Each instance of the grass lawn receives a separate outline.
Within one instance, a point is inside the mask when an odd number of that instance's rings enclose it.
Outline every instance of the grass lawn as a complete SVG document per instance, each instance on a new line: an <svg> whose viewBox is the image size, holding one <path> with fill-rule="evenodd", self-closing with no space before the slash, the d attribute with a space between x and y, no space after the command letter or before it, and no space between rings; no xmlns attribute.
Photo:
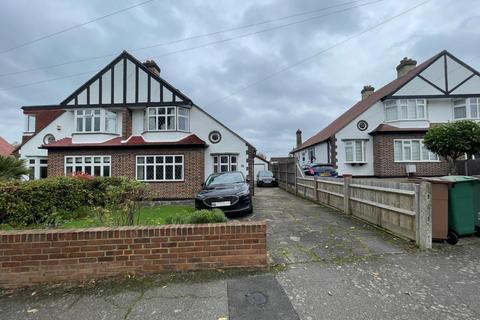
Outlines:
<svg viewBox="0 0 480 320"><path fill-rule="evenodd" d="M152 206L140 208L138 212L135 214L134 221L134 225L160 225L165 224L165 220L169 217L179 213L183 213L187 214L195 212L195 207L184 205L162 205L160 206ZM109 217L105 218L101 218L88 210L85 210L81 217L60 223L56 228L61 228L65 229L74 228L83 228L96 227L113 226L118 225L117 221L119 221L118 214L114 213ZM0 230L31 229L45 228L41 225L30 226L19 228L15 228L7 224L0 224Z"/></svg>

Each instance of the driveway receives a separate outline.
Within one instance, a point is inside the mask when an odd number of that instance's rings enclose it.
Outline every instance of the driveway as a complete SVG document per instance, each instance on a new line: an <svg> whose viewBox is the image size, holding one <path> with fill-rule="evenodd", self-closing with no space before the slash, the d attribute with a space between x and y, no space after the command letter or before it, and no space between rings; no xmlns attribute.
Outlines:
<svg viewBox="0 0 480 320"><path fill-rule="evenodd" d="M265 219L268 223L268 243L270 256L274 264L286 264L324 261L340 263L350 261L354 261L387 254L399 254L412 247L412 244L333 209L318 205L312 202L293 195L279 188L257 188L254 200L255 214L247 219Z"/></svg>
<svg viewBox="0 0 480 320"><path fill-rule="evenodd" d="M131 277L112 279L69 287L63 286L44 286L16 292L0 292L0 315L1 320L26 319L66 319L70 320L109 319L283 320L356 319L480 319L480 305L477 300L480 295L480 238L462 238L457 245L435 244L434 249L427 252L416 251L409 243L335 211L296 197L279 189L258 189L255 198L255 213L245 219L268 219L268 243L273 265L269 270L218 270L214 272L163 274L137 278Z"/></svg>

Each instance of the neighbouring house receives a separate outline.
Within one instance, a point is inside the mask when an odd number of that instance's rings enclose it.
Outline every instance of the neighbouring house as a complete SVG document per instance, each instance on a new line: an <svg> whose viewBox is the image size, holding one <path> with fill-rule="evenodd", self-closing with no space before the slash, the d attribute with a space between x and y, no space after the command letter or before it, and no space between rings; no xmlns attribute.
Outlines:
<svg viewBox="0 0 480 320"><path fill-rule="evenodd" d="M255 148L244 139L221 123L160 76L160 69L155 62L150 60L142 63L125 51L60 103L56 105L22 107L26 122L22 143L18 151L20 158L25 159L32 172L32 178L37 179L46 177L69 175L81 172L96 176L126 176L147 182L158 199L185 199L194 197L206 177L212 173L237 170L243 172L253 184L253 163Z"/></svg>
<svg viewBox="0 0 480 320"><path fill-rule="evenodd" d="M14 150L14 146L12 145L7 141L4 138L0 137L0 155L3 156L7 156L11 155Z"/></svg>
<svg viewBox="0 0 480 320"><path fill-rule="evenodd" d="M418 65L414 59L403 58L397 68L397 78L377 91L372 86L365 86L361 92L361 100L318 133L302 142L301 131L297 131L297 144L292 152L302 165L311 162L331 163L337 168L339 175L352 174L356 176L399 177L411 174L422 176L434 176L447 174L448 170L446 162L427 150L423 144L423 136L428 129L436 124L463 119L480 120L480 73L445 50Z"/></svg>
<svg viewBox="0 0 480 320"><path fill-rule="evenodd" d="M269 161L265 159L265 157L261 155L257 154L256 153L254 160L254 177L255 181L257 180L257 176L258 172L262 171L269 170Z"/></svg>

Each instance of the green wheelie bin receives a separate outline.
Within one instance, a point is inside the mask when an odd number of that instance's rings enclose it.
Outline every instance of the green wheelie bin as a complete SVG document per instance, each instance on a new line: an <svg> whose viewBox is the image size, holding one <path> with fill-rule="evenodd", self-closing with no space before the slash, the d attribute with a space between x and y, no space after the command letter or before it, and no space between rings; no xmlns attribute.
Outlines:
<svg viewBox="0 0 480 320"><path fill-rule="evenodd" d="M477 235L480 236L480 179L475 183L474 188L474 208L475 220Z"/></svg>
<svg viewBox="0 0 480 320"><path fill-rule="evenodd" d="M448 234L447 243L454 244L458 242L458 236L464 236L475 234L476 216L475 207L476 199L475 192L479 181L477 178L466 176L443 176L441 180L449 181L453 183L449 190L448 213Z"/></svg>

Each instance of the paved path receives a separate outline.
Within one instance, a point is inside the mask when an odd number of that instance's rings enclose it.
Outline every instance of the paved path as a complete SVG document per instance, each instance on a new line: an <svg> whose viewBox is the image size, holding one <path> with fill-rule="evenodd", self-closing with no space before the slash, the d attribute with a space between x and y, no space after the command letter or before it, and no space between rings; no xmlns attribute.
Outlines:
<svg viewBox="0 0 480 320"><path fill-rule="evenodd" d="M274 267L263 272L241 271L203 272L183 274L164 274L151 277L118 279L86 284L80 287L44 287L0 295L0 319L61 319L78 320L101 319L177 319L216 320L220 319L239 320L285 319L289 320L348 319L480 319L480 238L462 238L456 246L436 244L430 252L418 252L406 242L337 212L295 197L279 189L259 189L255 198L255 214L246 219L266 218L269 222L269 247ZM250 289L267 295L265 300L275 304L254 307L241 299Z"/></svg>

